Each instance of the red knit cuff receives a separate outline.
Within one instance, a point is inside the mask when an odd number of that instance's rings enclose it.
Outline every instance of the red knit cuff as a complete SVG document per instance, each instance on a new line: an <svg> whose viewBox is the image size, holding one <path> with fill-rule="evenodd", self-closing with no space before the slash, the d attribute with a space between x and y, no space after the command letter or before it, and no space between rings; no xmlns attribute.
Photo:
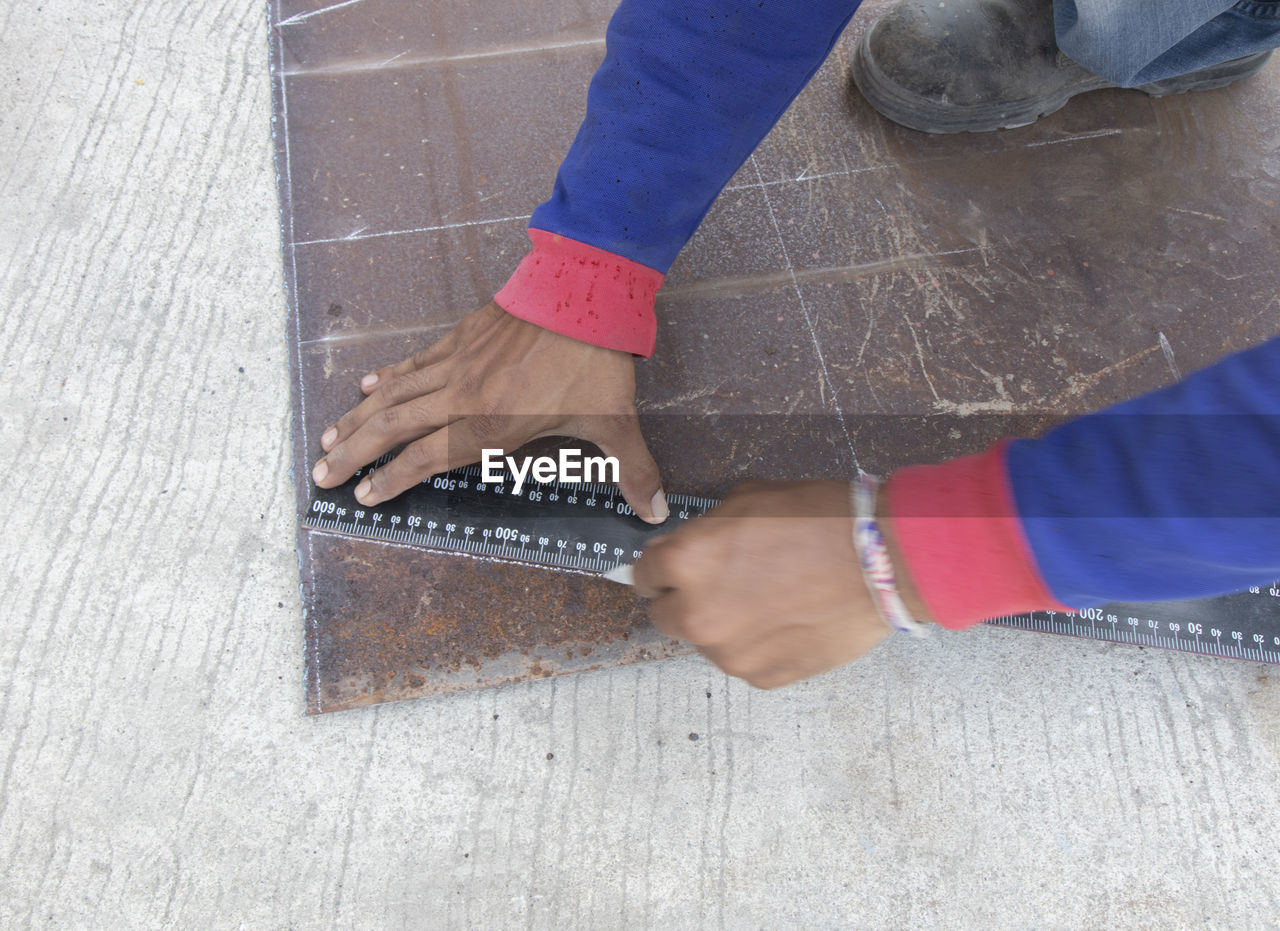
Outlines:
<svg viewBox="0 0 1280 931"><path fill-rule="evenodd" d="M1007 440L984 452L935 465L911 467L891 475L886 487L888 514L910 577L935 620L944 627L961 630L993 617L1025 613L1034 610L1072 610L1056 601L1041 577L1021 527L1006 469Z"/></svg>
<svg viewBox="0 0 1280 931"><path fill-rule="evenodd" d="M665 278L662 273L623 257L547 231L531 228L528 233L534 248L525 256L508 282L495 296L496 303L510 314L547 329L595 345L648 357L653 354L656 337L655 298Z"/></svg>

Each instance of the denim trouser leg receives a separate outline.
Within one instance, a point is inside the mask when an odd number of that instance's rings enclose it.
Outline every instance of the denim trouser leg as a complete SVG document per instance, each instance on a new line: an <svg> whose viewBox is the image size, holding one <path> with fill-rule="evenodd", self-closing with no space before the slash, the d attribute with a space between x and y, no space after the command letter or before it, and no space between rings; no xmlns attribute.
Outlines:
<svg viewBox="0 0 1280 931"><path fill-rule="evenodd" d="M1134 86L1170 77L1280 46L1280 0L1082 0L1053 0L1057 43L1065 54L1089 70L1120 86Z"/></svg>

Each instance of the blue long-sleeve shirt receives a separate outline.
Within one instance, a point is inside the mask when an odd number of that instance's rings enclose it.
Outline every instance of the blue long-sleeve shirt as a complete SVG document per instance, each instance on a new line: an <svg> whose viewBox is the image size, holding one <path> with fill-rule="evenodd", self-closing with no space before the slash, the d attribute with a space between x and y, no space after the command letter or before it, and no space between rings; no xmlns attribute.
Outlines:
<svg viewBox="0 0 1280 931"><path fill-rule="evenodd" d="M1185 598L1229 592L1280 578L1280 340L1273 340L1188 377L1177 385L1061 426L1040 439L1019 439L980 457L907 470L890 481L890 501L905 557L920 593L941 622L958 627L998 614L1052 605L1082 607L1111 601ZM497 299L509 311L546 327L599 344L647 355L653 347L653 297L672 261L699 224L719 192L820 66L858 6L846 0L624 0L609 24L605 60L589 85L587 115L557 175L552 196L532 215L533 250Z"/></svg>

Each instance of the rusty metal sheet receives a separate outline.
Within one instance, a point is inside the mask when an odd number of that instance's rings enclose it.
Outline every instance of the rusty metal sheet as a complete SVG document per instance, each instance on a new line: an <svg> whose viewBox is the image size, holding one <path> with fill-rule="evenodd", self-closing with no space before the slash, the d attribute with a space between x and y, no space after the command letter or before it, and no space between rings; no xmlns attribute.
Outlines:
<svg viewBox="0 0 1280 931"><path fill-rule="evenodd" d="M638 367L639 403L669 490L718 495L739 479L849 474L856 462L874 472L978 449L1002 434L1024 432L1154 387L1280 329L1276 202L1280 199L1280 68L1221 92L1156 100L1121 90L1090 94L1031 127L983 136L932 137L888 124L863 103L845 79L847 56L861 30L888 4L867 3L832 58L732 182L672 270L659 301L658 354ZM358 377L435 339L464 314L488 301L524 252L526 217L545 195L583 112L587 82L601 56L611 0L357 0L275 0L271 8L271 66L295 401L294 465L301 511L320 432L358 398ZM299 548L304 599L307 708L314 713L675 655L688 649L655 634L629 590L589 578L300 531Z"/></svg>

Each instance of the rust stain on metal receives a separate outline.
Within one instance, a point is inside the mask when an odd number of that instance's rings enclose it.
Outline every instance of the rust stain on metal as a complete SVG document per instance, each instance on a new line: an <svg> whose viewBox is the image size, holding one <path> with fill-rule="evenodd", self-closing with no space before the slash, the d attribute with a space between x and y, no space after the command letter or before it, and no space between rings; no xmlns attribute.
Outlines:
<svg viewBox="0 0 1280 931"><path fill-rule="evenodd" d="M385 547L371 542L313 533L309 542L312 551L307 620L311 630L309 709L317 712L584 670L689 652L687 647L659 636L646 622L638 599L625 587L585 577L446 554Z"/></svg>

